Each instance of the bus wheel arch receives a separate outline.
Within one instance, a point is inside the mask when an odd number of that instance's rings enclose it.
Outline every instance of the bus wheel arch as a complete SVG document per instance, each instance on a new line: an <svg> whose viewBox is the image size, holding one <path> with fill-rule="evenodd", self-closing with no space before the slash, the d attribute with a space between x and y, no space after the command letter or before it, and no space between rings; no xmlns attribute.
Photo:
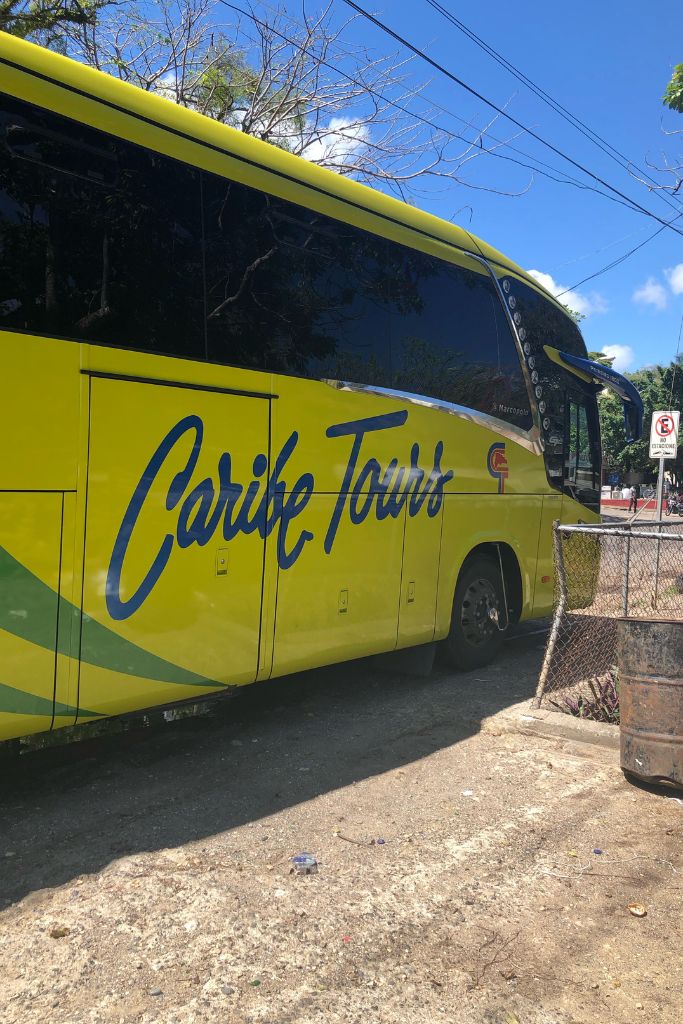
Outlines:
<svg viewBox="0 0 683 1024"><path fill-rule="evenodd" d="M484 666L493 660L498 652L508 625L519 620L523 601L523 588L520 566L513 548L505 542L488 542L478 545L470 551L461 565L455 585L449 633L443 644L446 658L454 668L465 671Z"/></svg>
<svg viewBox="0 0 683 1024"><path fill-rule="evenodd" d="M497 562L498 566L502 563L508 614L505 624L516 624L520 619L523 607L523 586L521 568L514 548L508 543L501 541L480 545L472 551L469 556L478 552L487 553Z"/></svg>

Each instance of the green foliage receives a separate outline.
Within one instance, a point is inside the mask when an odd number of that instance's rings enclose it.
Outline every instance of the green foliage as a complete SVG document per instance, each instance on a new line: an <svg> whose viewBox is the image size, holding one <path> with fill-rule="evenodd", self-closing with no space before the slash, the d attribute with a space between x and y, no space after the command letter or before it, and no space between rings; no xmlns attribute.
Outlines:
<svg viewBox="0 0 683 1024"><path fill-rule="evenodd" d="M257 91L259 84L258 74L248 66L244 52L231 48L225 39L219 38L208 49L202 59L202 65L191 85L192 101L201 112L216 120L230 124L238 108L243 106Z"/></svg>
<svg viewBox="0 0 683 1024"><path fill-rule="evenodd" d="M0 30L22 38L29 38L50 46L58 43L61 31L65 26L88 25L93 24L100 9L108 5L111 0L0 0Z"/></svg>
<svg viewBox="0 0 683 1024"><path fill-rule="evenodd" d="M568 314L574 322L578 325L586 318L586 314L575 310L563 303L563 305Z"/></svg>
<svg viewBox="0 0 683 1024"><path fill-rule="evenodd" d="M548 702L559 710L579 718L610 724L618 725L620 721L620 701L618 671L615 666L603 678L595 677L588 681L589 694L571 695L565 697L559 701L551 700Z"/></svg>
<svg viewBox="0 0 683 1024"><path fill-rule="evenodd" d="M644 405L644 416L643 439L627 446L624 436L622 402L610 392L599 396L599 405L604 463L611 469L623 472L644 472L647 479L654 480L656 473L657 463L649 458L649 440L652 414L654 410L683 409L683 359L679 358L678 362L665 367L659 366L649 367L628 375L640 392ZM666 461L666 470L673 475L675 481L679 486L683 481L683 439L680 438L677 457Z"/></svg>
<svg viewBox="0 0 683 1024"><path fill-rule="evenodd" d="M678 112L683 113L683 63L675 66L672 77L667 86L663 99L663 103L671 109Z"/></svg>
<svg viewBox="0 0 683 1024"><path fill-rule="evenodd" d="M236 126L285 149L289 149L288 135L303 131L306 121L307 106L286 83L273 82L267 89L259 66L251 67L244 52L234 46L225 37L212 37L212 44L202 56L197 73L188 84L187 94L182 98L202 113L218 121ZM256 96L270 111L287 108L286 126L287 131L281 135L268 129L266 122L251 124L245 116Z"/></svg>
<svg viewBox="0 0 683 1024"><path fill-rule="evenodd" d="M614 360L614 356L611 357L600 351L588 351L587 356L590 360L601 363L606 366L612 367Z"/></svg>

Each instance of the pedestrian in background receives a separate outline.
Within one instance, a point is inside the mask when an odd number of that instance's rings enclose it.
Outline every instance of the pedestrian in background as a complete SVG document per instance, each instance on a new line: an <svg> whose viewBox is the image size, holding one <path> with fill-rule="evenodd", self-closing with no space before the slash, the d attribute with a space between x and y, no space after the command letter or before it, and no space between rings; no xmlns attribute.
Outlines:
<svg viewBox="0 0 683 1024"><path fill-rule="evenodd" d="M636 485L631 485L629 493L629 514L632 510L635 513L637 510L637 494Z"/></svg>

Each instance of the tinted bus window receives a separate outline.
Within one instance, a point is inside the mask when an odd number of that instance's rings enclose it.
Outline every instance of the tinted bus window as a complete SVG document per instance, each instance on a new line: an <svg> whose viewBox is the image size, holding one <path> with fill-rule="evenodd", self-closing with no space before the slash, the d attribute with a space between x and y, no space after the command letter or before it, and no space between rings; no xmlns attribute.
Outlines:
<svg viewBox="0 0 683 1024"><path fill-rule="evenodd" d="M289 374L394 388L471 407L526 428L532 423L528 399L514 340L491 280L478 263L461 253L461 264L450 264L240 184L198 170L6 96L0 114L0 326Z"/></svg>
<svg viewBox="0 0 683 1024"><path fill-rule="evenodd" d="M395 386L472 408L528 429L532 422L528 394L514 338L490 278L479 270L444 262L407 249L402 251L401 284L401 306L392 318L392 355Z"/></svg>
<svg viewBox="0 0 683 1024"><path fill-rule="evenodd" d="M225 179L203 175L207 279L207 333L210 359L312 377L337 377L367 383L386 382L389 371L388 306L382 291L387 244L381 239Z"/></svg>
<svg viewBox="0 0 683 1024"><path fill-rule="evenodd" d="M599 462L599 428L595 393L599 388L583 383L547 356L545 346L585 358L586 348L579 329L570 317L533 288L515 278L508 278L508 301L514 300L514 313L519 319L518 326L532 376L543 430L545 463L550 482L574 497L577 489L597 491L598 482L595 476ZM575 461L568 464L568 450ZM586 504L591 504L585 494L581 500ZM592 484L587 483L590 473L594 478ZM573 424L571 432L567 426Z"/></svg>
<svg viewBox="0 0 683 1024"><path fill-rule="evenodd" d="M564 491L582 504L599 509L599 475L600 459L599 454L597 413L594 408L594 401L577 394L571 395L567 393L565 405L566 411L564 465Z"/></svg>
<svg viewBox="0 0 683 1024"><path fill-rule="evenodd" d="M0 115L0 326L171 354L204 358L201 223L199 175L195 170L9 97L3 97Z"/></svg>
<svg viewBox="0 0 683 1024"><path fill-rule="evenodd" d="M300 375L391 387L469 406L528 429L532 422L528 395L514 339L491 280L486 272L449 264L361 230L225 180L204 175L204 200L207 253L207 322L210 359Z"/></svg>

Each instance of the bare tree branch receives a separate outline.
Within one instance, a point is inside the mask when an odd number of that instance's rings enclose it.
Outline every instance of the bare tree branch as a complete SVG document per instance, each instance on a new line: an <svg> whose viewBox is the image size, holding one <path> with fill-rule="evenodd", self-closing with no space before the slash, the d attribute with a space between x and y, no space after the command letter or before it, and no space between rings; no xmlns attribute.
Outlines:
<svg viewBox="0 0 683 1024"><path fill-rule="evenodd" d="M64 30L64 49L77 59L216 119L324 167L409 200L435 187L459 185L517 196L531 188L533 176L516 187L466 178L473 161L506 145L511 139L493 143L489 136L497 117L478 127L470 121L465 136L439 129L432 121L432 111L424 97L425 83L414 84L413 59L394 54L378 56L353 40L350 28L356 17L339 22L330 3L314 16L303 7L300 19L293 19L283 7L250 6L242 17L220 0L161 0L153 6L129 2L106 8L94 24L68 24ZM226 15L236 19L226 24Z"/></svg>
<svg viewBox="0 0 683 1024"><path fill-rule="evenodd" d="M634 179L644 185L652 192L665 192L674 196L683 193L683 159L679 158L672 160L666 153L662 151L660 164L646 156L645 160L646 166L657 174L665 178L661 183L653 180L653 176L645 178L630 165L629 170ZM683 136L683 129L667 130L661 123L660 128L662 134L668 137Z"/></svg>

